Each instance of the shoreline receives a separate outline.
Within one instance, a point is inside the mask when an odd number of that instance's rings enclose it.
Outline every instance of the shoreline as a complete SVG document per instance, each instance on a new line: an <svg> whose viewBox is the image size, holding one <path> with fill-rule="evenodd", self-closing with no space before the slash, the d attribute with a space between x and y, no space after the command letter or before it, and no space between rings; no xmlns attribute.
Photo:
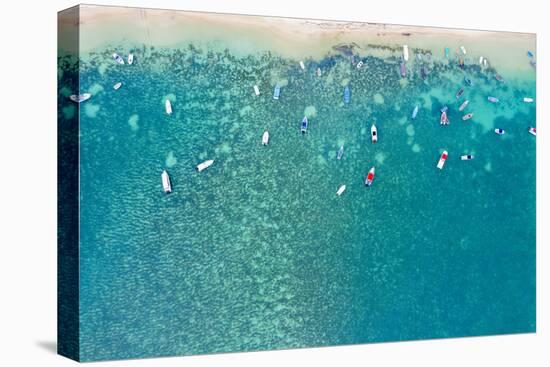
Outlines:
<svg viewBox="0 0 550 367"><path fill-rule="evenodd" d="M434 60L444 60L444 47L450 48L452 61L460 54L460 46L465 46L468 56L476 63L480 56L487 58L493 67L514 72L532 70L526 55L527 49L536 52L536 34L524 33L453 29L417 26L390 25L386 24L260 16L196 12L175 10L147 9L88 5L81 5L80 22L80 51L85 54L113 43L126 45L130 48L142 45L161 47L182 47L191 42L213 48L228 49L238 55L268 51L294 59L319 59L334 51L332 47L339 44L357 44L359 48L356 53L361 56L380 55L381 49L368 46L373 45L394 49L383 52L390 55L398 55L402 45L407 44L412 52L409 62L414 61L414 48L431 52Z"/></svg>

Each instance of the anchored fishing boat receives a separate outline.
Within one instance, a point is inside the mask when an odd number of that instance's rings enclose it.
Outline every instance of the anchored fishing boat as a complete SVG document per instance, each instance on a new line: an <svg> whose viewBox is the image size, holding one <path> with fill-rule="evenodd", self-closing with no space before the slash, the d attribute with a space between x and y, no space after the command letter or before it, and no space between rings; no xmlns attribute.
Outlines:
<svg viewBox="0 0 550 367"><path fill-rule="evenodd" d="M168 115L171 115L172 113L172 108L171 103L169 99L168 98L165 102L165 110Z"/></svg>
<svg viewBox="0 0 550 367"><path fill-rule="evenodd" d="M172 191L171 183L169 175L167 171L165 170L164 170L161 175L161 178L164 192L167 193L171 193Z"/></svg>
<svg viewBox="0 0 550 367"><path fill-rule="evenodd" d="M117 83L113 86L114 90L116 90L121 89L119 88L123 85L121 84L123 83L119 82Z"/></svg>
<svg viewBox="0 0 550 367"><path fill-rule="evenodd" d="M448 125L450 124L450 120L448 119L446 111L441 112L440 125Z"/></svg>
<svg viewBox="0 0 550 367"><path fill-rule="evenodd" d="M346 185L341 185L338 189L336 193L337 196L340 196L346 189Z"/></svg>
<svg viewBox="0 0 550 367"><path fill-rule="evenodd" d="M345 104L349 104L350 100L350 90L349 86L346 86L344 89L344 102Z"/></svg>
<svg viewBox="0 0 550 367"><path fill-rule="evenodd" d="M256 96L259 96L260 94L259 87L256 85L254 85L253 88Z"/></svg>
<svg viewBox="0 0 550 367"><path fill-rule="evenodd" d="M416 119L419 109L419 105L416 105L414 109L413 108L412 116L411 116L413 120Z"/></svg>
<svg viewBox="0 0 550 367"><path fill-rule="evenodd" d="M504 130L500 128L496 128L494 131L496 134L501 135L505 134L505 130Z"/></svg>
<svg viewBox="0 0 550 367"><path fill-rule="evenodd" d="M364 64L364 63L363 61L359 61L356 66L357 69L361 69Z"/></svg>
<svg viewBox="0 0 550 367"><path fill-rule="evenodd" d="M482 56L480 56L479 60L479 64L482 65L483 63L483 61L484 57Z"/></svg>
<svg viewBox="0 0 550 367"><path fill-rule="evenodd" d="M371 139L372 143L376 143L378 138L377 131L377 129L375 125L373 124L371 127Z"/></svg>
<svg viewBox="0 0 550 367"><path fill-rule="evenodd" d="M316 72L318 77L320 77L322 74L321 68L317 68Z"/></svg>
<svg viewBox="0 0 550 367"><path fill-rule="evenodd" d="M445 163L447 158L448 158L448 153L445 149L441 155L439 160L437 164L437 168L442 169L443 169Z"/></svg>
<svg viewBox="0 0 550 367"><path fill-rule="evenodd" d="M83 102L87 100L91 97L91 94L89 93L82 93L84 94L72 95L68 98L74 102L79 103Z"/></svg>
<svg viewBox="0 0 550 367"><path fill-rule="evenodd" d="M124 64L124 60L121 56L116 53L113 53L112 56L115 61L119 64L123 65Z"/></svg>
<svg viewBox="0 0 550 367"><path fill-rule="evenodd" d="M342 144L339 149L337 155L337 159L340 160L341 160L342 157L344 153L344 147Z"/></svg>
<svg viewBox="0 0 550 367"><path fill-rule="evenodd" d="M491 96L490 96L487 98L489 102L494 103L498 103L499 101L499 99L495 97Z"/></svg>
<svg viewBox="0 0 550 367"><path fill-rule="evenodd" d="M465 121L471 119L474 115L473 113L469 113L465 115L464 115L462 119Z"/></svg>
<svg viewBox="0 0 550 367"><path fill-rule="evenodd" d="M465 155L463 155L461 156L461 160L470 160L474 159L474 156L469 154Z"/></svg>
<svg viewBox="0 0 550 367"><path fill-rule="evenodd" d="M262 145L268 145L269 139L269 133L267 130L263 133L262 138Z"/></svg>
<svg viewBox="0 0 550 367"><path fill-rule="evenodd" d="M460 88L460 89L456 94L456 99L458 99L462 96L464 92L464 88Z"/></svg>
<svg viewBox="0 0 550 367"><path fill-rule="evenodd" d="M375 176L375 167L372 167L369 171L365 177L365 186L371 186L374 178Z"/></svg>
<svg viewBox="0 0 550 367"><path fill-rule="evenodd" d="M532 98L528 97L524 97L523 100L525 103L531 103L535 100Z"/></svg>
<svg viewBox="0 0 550 367"><path fill-rule="evenodd" d="M301 69L304 70L305 70L305 65L303 61L300 61L299 64Z"/></svg>
<svg viewBox="0 0 550 367"><path fill-rule="evenodd" d="M207 160L197 165L196 169L199 173L200 172L211 166L214 162L214 160Z"/></svg>
<svg viewBox="0 0 550 367"><path fill-rule="evenodd" d="M403 48L403 58L405 62L408 61L409 57L409 54L408 45L404 45Z"/></svg>
<svg viewBox="0 0 550 367"><path fill-rule="evenodd" d="M278 100L280 95L280 85L277 83L274 89L273 99Z"/></svg>
<svg viewBox="0 0 550 367"><path fill-rule="evenodd" d="M128 64L131 65L133 64L134 58L134 57L133 53L129 53L128 57L127 61L128 59Z"/></svg>
<svg viewBox="0 0 550 367"><path fill-rule="evenodd" d="M466 50L464 46L460 46L460 49L465 56L467 54Z"/></svg>
<svg viewBox="0 0 550 367"><path fill-rule="evenodd" d="M404 62L403 61L400 65L400 73L402 77L406 77L406 67Z"/></svg>
<svg viewBox="0 0 550 367"><path fill-rule="evenodd" d="M529 133L535 136L536 136L536 127L529 127Z"/></svg>
<svg viewBox="0 0 550 367"><path fill-rule="evenodd" d="M473 84L472 80L467 77L464 77L464 82L467 84L465 85L472 86Z"/></svg>
<svg viewBox="0 0 550 367"><path fill-rule="evenodd" d="M304 116L304 117L301 123L301 133L304 134L307 132L308 125L308 121L307 116Z"/></svg>
<svg viewBox="0 0 550 367"><path fill-rule="evenodd" d="M459 111L463 111L468 105L469 104L469 100L466 100L460 105L459 110Z"/></svg>

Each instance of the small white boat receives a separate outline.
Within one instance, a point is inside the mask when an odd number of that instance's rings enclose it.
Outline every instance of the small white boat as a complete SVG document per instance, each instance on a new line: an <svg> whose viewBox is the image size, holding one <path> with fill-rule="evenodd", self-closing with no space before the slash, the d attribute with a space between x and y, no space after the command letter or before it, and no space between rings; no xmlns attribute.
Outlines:
<svg viewBox="0 0 550 367"><path fill-rule="evenodd" d="M356 64L357 69L361 69L364 64L363 61L359 61L357 65Z"/></svg>
<svg viewBox="0 0 550 367"><path fill-rule="evenodd" d="M464 46L460 46L460 49L465 56L467 54L466 50Z"/></svg>
<svg viewBox="0 0 550 367"><path fill-rule="evenodd" d="M496 128L494 131L496 134L501 135L505 134L505 130L504 130L500 128Z"/></svg>
<svg viewBox="0 0 550 367"><path fill-rule="evenodd" d="M534 102L534 99L529 97L524 97L523 100L525 103L530 103Z"/></svg>
<svg viewBox="0 0 550 367"><path fill-rule="evenodd" d="M168 115L172 114L172 108L170 100L167 99L165 102L165 108L166 112Z"/></svg>
<svg viewBox="0 0 550 367"><path fill-rule="evenodd" d="M469 100L466 100L460 105L459 110L459 111L463 111L468 105L469 104Z"/></svg>
<svg viewBox="0 0 550 367"><path fill-rule="evenodd" d="M200 172L211 166L214 162L214 160L207 160L197 165L197 167L196 168L198 172Z"/></svg>
<svg viewBox="0 0 550 367"><path fill-rule="evenodd" d="M302 134L305 134L307 131L308 125L308 121L307 116L304 116L304 117L301 123L301 127L300 129Z"/></svg>
<svg viewBox="0 0 550 367"><path fill-rule="evenodd" d="M403 57L404 61L408 61L409 57L409 54L408 45L404 45L403 48Z"/></svg>
<svg viewBox="0 0 550 367"><path fill-rule="evenodd" d="M499 101L499 99L495 97L491 96L489 96L488 98L487 96L488 101L492 103L498 103Z"/></svg>
<svg viewBox="0 0 550 367"><path fill-rule="evenodd" d="M488 60L485 58L483 58L483 66L486 67L488 66Z"/></svg>
<svg viewBox="0 0 550 367"><path fill-rule="evenodd" d="M121 89L119 88L123 85L121 84L123 83L119 82L117 83L113 86L114 90L116 90Z"/></svg>
<svg viewBox="0 0 550 367"><path fill-rule="evenodd" d="M127 60L129 65L132 65L134 60L134 56L133 53L129 53L128 58Z"/></svg>
<svg viewBox="0 0 550 367"><path fill-rule="evenodd" d="M483 56L480 56L479 60L479 64L482 65L483 64L483 60L484 60Z"/></svg>
<svg viewBox="0 0 550 367"><path fill-rule="evenodd" d="M124 64L124 60L121 56L116 53L113 53L112 56L115 61L119 64L123 65Z"/></svg>
<svg viewBox="0 0 550 367"><path fill-rule="evenodd" d="M268 145L269 139L269 133L267 130L263 133L262 138L262 145Z"/></svg>
<svg viewBox="0 0 550 367"><path fill-rule="evenodd" d="M280 90L281 88L279 84L277 83L275 87L274 86L274 91L273 98L276 100L278 100L280 96Z"/></svg>
<svg viewBox="0 0 550 367"><path fill-rule="evenodd" d="M337 155L337 159L340 160L341 160L342 157L344 153L344 146L342 145L339 149Z"/></svg>
<svg viewBox="0 0 550 367"><path fill-rule="evenodd" d="M169 175L166 170L164 170L161 175L162 182L163 188L165 193L170 193L172 192L171 183Z"/></svg>
<svg viewBox="0 0 550 367"><path fill-rule="evenodd" d="M321 68L317 68L316 73L319 78L322 74Z"/></svg>
<svg viewBox="0 0 550 367"><path fill-rule="evenodd" d="M469 113L467 114L462 117L463 121L466 121L472 118L474 115L473 113Z"/></svg>
<svg viewBox="0 0 550 367"><path fill-rule="evenodd" d="M416 105L412 113L412 116L411 116L413 120L416 119L419 109L419 105Z"/></svg>
<svg viewBox="0 0 550 367"><path fill-rule="evenodd" d="M445 149L441 155L436 168L443 169L445 162L448 157L448 153Z"/></svg>
<svg viewBox="0 0 550 367"><path fill-rule="evenodd" d="M253 88L256 96L259 96L260 94L259 87L256 85L254 85Z"/></svg>
<svg viewBox="0 0 550 367"><path fill-rule="evenodd" d="M371 127L371 139L372 143L376 143L378 138L377 131L377 129L375 125L373 124Z"/></svg>
<svg viewBox="0 0 550 367"><path fill-rule="evenodd" d="M365 178L365 186L371 186L372 183L375 176L375 167L372 167L369 171Z"/></svg>
<svg viewBox="0 0 550 367"><path fill-rule="evenodd" d="M474 159L474 156L469 154L465 155L463 155L460 157L462 161L463 160L470 160Z"/></svg>
<svg viewBox="0 0 550 367"><path fill-rule="evenodd" d="M339 187L336 193L337 196L340 196L346 189L346 185L343 185Z"/></svg>
<svg viewBox="0 0 550 367"><path fill-rule="evenodd" d="M91 94L89 93L82 93L84 94L75 95L71 95L69 98L74 102L79 103L83 102L87 100L91 97Z"/></svg>
<svg viewBox="0 0 550 367"><path fill-rule="evenodd" d="M536 127L529 127L529 133L535 136L536 136Z"/></svg>
<svg viewBox="0 0 550 367"><path fill-rule="evenodd" d="M305 65L303 61L300 61L299 64L301 69L304 70L305 70Z"/></svg>

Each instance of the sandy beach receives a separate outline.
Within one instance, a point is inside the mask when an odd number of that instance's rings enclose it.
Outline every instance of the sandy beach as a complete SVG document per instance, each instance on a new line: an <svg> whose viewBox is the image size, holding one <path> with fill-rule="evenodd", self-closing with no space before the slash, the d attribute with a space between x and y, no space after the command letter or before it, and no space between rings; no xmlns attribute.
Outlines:
<svg viewBox="0 0 550 367"><path fill-rule="evenodd" d="M375 45L399 50L406 43L414 54L415 49L430 51L435 58L444 58L444 47L449 47L452 57L461 54L460 46L465 46L468 56L476 63L480 56L487 57L493 66L511 71L522 71L531 68L526 59L526 50L536 51L536 34L453 29L352 22L243 15L233 15L169 10L81 5L80 20L80 41L81 52L86 53L110 44L132 47L144 44L157 47L182 47L190 42L216 48L226 48L238 55L266 50L296 59L319 58L331 51L333 46L342 43L355 43L359 46L354 51L360 55L387 53L393 51L369 46Z"/></svg>

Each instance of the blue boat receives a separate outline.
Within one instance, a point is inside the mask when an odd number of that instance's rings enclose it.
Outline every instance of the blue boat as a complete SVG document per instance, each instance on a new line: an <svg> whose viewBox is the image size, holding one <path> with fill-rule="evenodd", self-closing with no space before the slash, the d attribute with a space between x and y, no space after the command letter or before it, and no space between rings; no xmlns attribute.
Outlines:
<svg viewBox="0 0 550 367"><path fill-rule="evenodd" d="M416 105L412 113L412 119L415 119L419 110L419 106L417 105Z"/></svg>
<svg viewBox="0 0 550 367"><path fill-rule="evenodd" d="M465 76L464 81L467 84L465 85L472 86L473 84L472 80L467 77L466 78Z"/></svg>
<svg viewBox="0 0 550 367"><path fill-rule="evenodd" d="M280 92L280 88L279 84L276 84L275 89L274 87L274 91L273 98L276 100L280 99L279 98Z"/></svg>
<svg viewBox="0 0 550 367"><path fill-rule="evenodd" d="M305 134L307 131L308 125L308 121L307 116L304 116L304 117L301 123L301 130L302 134Z"/></svg>
<svg viewBox="0 0 550 367"><path fill-rule="evenodd" d="M449 49L447 46L445 49L445 58L449 58Z"/></svg>
<svg viewBox="0 0 550 367"><path fill-rule="evenodd" d="M349 86L346 86L344 89L344 102L347 104L349 104L350 100L350 91Z"/></svg>
<svg viewBox="0 0 550 367"><path fill-rule="evenodd" d="M533 52L531 51L527 51L527 54L529 58L533 58L534 56Z"/></svg>

